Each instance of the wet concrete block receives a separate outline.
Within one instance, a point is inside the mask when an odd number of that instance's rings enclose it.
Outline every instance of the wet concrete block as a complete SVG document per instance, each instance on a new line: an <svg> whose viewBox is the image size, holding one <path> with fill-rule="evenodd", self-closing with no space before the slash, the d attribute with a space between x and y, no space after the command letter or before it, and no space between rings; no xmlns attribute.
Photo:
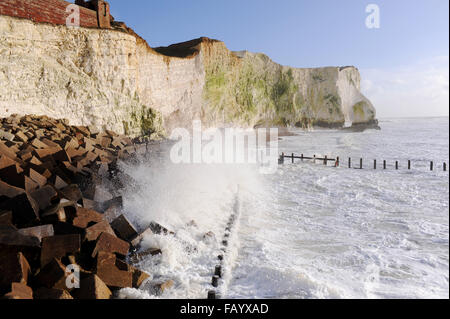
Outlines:
<svg viewBox="0 0 450 319"><path fill-rule="evenodd" d="M104 283L110 287L117 288L125 288L133 286L133 276L132 272L125 267L120 267L123 269L119 269L116 264L116 256L111 253L100 251L98 254L97 259L96 274Z"/></svg>
<svg viewBox="0 0 450 319"><path fill-rule="evenodd" d="M79 234L71 234L69 235L60 235L48 237L42 239L41 262L41 267L45 266L48 263L54 258L60 258L65 256L68 254L72 254L80 251L81 243L81 238Z"/></svg>
<svg viewBox="0 0 450 319"><path fill-rule="evenodd" d="M68 291L62 289L50 288L41 287L41 288L36 289L34 292L34 299L39 300L67 300L74 299L70 294Z"/></svg>
<svg viewBox="0 0 450 319"><path fill-rule="evenodd" d="M118 237L122 239L127 241L131 241L132 240L138 236L138 233L136 229L126 217L122 214L117 218L112 221L111 226L114 230Z"/></svg>
<svg viewBox="0 0 450 319"><path fill-rule="evenodd" d="M97 275L93 274L81 280L80 285L80 289L76 289L72 294L76 299L85 300L102 299L104 300L112 298L112 292L104 282L103 282Z"/></svg>
<svg viewBox="0 0 450 319"><path fill-rule="evenodd" d="M39 205L33 198L33 197L26 193L24 193L19 195L12 198L0 205L0 209L4 209L12 212L13 216L13 223L19 226L32 224L39 220Z"/></svg>
<svg viewBox="0 0 450 319"><path fill-rule="evenodd" d="M5 299L22 299L26 300L27 299L33 299L33 292L31 288L25 284L21 283L15 283L15 282L11 284L11 291L4 296Z"/></svg>
<svg viewBox="0 0 450 319"><path fill-rule="evenodd" d="M103 233L98 237L96 245L92 254L92 257L96 257L99 252L115 253L122 256L126 256L129 251L130 245L129 243L118 238L113 235L107 233Z"/></svg>
<svg viewBox="0 0 450 319"><path fill-rule="evenodd" d="M74 202L78 202L81 198L82 200L82 194L78 186L76 185L71 185L59 190L59 191L62 197Z"/></svg>
<svg viewBox="0 0 450 319"><path fill-rule="evenodd" d="M56 191L52 186L48 185L33 191L31 193L30 191L30 196L38 203L39 207L39 209L43 211L44 210L50 207L52 204L57 198L58 193Z"/></svg>
<svg viewBox="0 0 450 319"><path fill-rule="evenodd" d="M85 240L90 241L96 241L101 234L102 233L107 233L111 235L115 236L115 234L113 230L107 221L102 221L86 229Z"/></svg>
<svg viewBox="0 0 450 319"><path fill-rule="evenodd" d="M40 226L33 227L27 228L23 228L18 230L19 233L25 236L29 236L38 238L40 242L41 242L43 238L47 237L51 237L54 236L54 230L53 225L42 225Z"/></svg>
<svg viewBox="0 0 450 319"><path fill-rule="evenodd" d="M104 216L101 214L93 210L84 208L82 207L77 207L76 214L73 218L72 221L72 225L73 225L80 228L86 228L92 225L92 224L99 223L103 221L104 221Z"/></svg>
<svg viewBox="0 0 450 319"><path fill-rule="evenodd" d="M35 276L35 281L38 285L43 286L47 288L61 289L62 290L67 289L66 279L69 274L66 270L66 266L62 264L60 260L56 258L52 258L40 269L39 273Z"/></svg>
<svg viewBox="0 0 450 319"><path fill-rule="evenodd" d="M28 283L28 279L31 274L31 269L29 264L27 260L24 255L20 252L17 253L13 252L4 253L6 252L0 252L0 274L1 272L0 281L0 291L5 292L9 287L12 282L16 282L26 284Z"/></svg>

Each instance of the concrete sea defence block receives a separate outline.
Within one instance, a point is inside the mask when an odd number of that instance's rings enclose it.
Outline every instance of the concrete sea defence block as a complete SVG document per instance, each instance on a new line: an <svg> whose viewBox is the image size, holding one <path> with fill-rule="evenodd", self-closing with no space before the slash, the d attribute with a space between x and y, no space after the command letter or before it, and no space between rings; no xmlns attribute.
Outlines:
<svg viewBox="0 0 450 319"><path fill-rule="evenodd" d="M12 282L27 284L29 276L31 276L31 269L29 264L25 257L21 252L17 253L5 252L0 252L0 273L2 274L0 277L0 292L8 288Z"/></svg>
<svg viewBox="0 0 450 319"><path fill-rule="evenodd" d="M102 251L98 253L97 259L96 272L97 276L105 282L105 284L111 287L120 288L133 287L133 273L129 271L127 267L120 267L116 262L116 257L114 254Z"/></svg>
<svg viewBox="0 0 450 319"><path fill-rule="evenodd" d="M34 298L34 299L41 300L67 300L74 299L70 294L68 291L62 289L50 288L42 287L37 289L33 292Z"/></svg>
<svg viewBox="0 0 450 319"><path fill-rule="evenodd" d="M40 242L41 242L43 238L47 237L51 237L54 236L54 232L53 225L49 224L50 225L45 225L27 228L19 229L18 232L23 235L26 236L34 237L38 238Z"/></svg>
<svg viewBox="0 0 450 319"><path fill-rule="evenodd" d="M92 274L86 278L81 280L80 285L80 289L77 289L73 294L76 299L88 300L93 299L112 299L112 292L104 282L96 275Z"/></svg>
<svg viewBox="0 0 450 319"><path fill-rule="evenodd" d="M98 256L96 255L101 252L116 253L122 256L126 256L129 252L130 244L112 235L104 232L98 237L95 248L92 254L92 257Z"/></svg>
<svg viewBox="0 0 450 319"><path fill-rule="evenodd" d="M60 258L70 253L75 253L80 251L81 244L81 240L80 235L76 234L69 235L61 235L43 238L42 242L41 261L41 266L45 266L49 262L56 257L56 258Z"/></svg>
<svg viewBox="0 0 450 319"><path fill-rule="evenodd" d="M3 276L0 281L0 297L10 298L63 299L110 299L115 290L122 287L138 287L152 276L126 263L125 259L129 254L130 243L138 234L135 228L123 215L123 199L119 197L110 197L99 202L94 201L96 187L102 179L114 176L111 172L118 169L116 163L119 153L132 144L131 140L110 131L99 135L111 140L107 148L96 142L98 132L92 133L90 127L71 127L67 121L29 115L24 117L13 116L6 119L0 119L1 124L15 123L9 131L16 136L11 140L9 135L0 140L0 271ZM80 266L81 280L85 287L79 290L66 288L67 265ZM157 254L158 250L140 251L140 258ZM151 226L164 234L165 227Z"/></svg>
<svg viewBox="0 0 450 319"><path fill-rule="evenodd" d="M25 284L13 282L11 285L11 291L3 296L6 299L33 299L33 293L32 288L31 288Z"/></svg>
<svg viewBox="0 0 450 319"><path fill-rule="evenodd" d="M119 217L112 221L111 225L114 230L119 238L120 238L127 241L131 241L138 236L138 233L136 229L126 217L123 214L119 216Z"/></svg>

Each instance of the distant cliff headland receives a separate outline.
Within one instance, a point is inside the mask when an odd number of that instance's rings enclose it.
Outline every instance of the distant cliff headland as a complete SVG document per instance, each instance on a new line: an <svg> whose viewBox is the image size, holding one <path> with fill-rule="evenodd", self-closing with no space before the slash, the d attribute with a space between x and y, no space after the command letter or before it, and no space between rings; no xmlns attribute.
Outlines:
<svg viewBox="0 0 450 319"><path fill-rule="evenodd" d="M270 126L293 126L307 128L314 126L339 128L350 122L357 127L377 127L375 107L360 93L360 75L356 67L332 67L301 69L278 65L265 55L246 52L232 52L220 41L202 38L166 47L152 48L139 36L122 22L117 22L109 13L109 5L104 1L75 1L80 7L80 28L66 27L66 7L70 4L60 0L1 0L0 8L0 118L15 114L35 114L68 119L72 125L84 125L113 130L130 135L167 135L175 127L190 127L193 119L201 119L205 126L242 126L247 127Z"/></svg>

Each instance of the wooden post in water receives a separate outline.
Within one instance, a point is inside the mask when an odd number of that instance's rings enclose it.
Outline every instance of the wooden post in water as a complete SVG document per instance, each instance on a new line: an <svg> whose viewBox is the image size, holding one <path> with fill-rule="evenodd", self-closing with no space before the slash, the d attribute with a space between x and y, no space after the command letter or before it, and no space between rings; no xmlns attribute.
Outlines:
<svg viewBox="0 0 450 319"><path fill-rule="evenodd" d="M363 169L363 160L361 157L360 162L360 169Z"/></svg>
<svg viewBox="0 0 450 319"><path fill-rule="evenodd" d="M348 168L351 168L351 159L349 156L348 163Z"/></svg>
<svg viewBox="0 0 450 319"><path fill-rule="evenodd" d="M304 154L301 154L301 160L303 163L304 159Z"/></svg>
<svg viewBox="0 0 450 319"><path fill-rule="evenodd" d="M292 153L292 164L294 164L294 153Z"/></svg>
<svg viewBox="0 0 450 319"><path fill-rule="evenodd" d="M430 169L432 172L434 168L434 164L432 160L430 163Z"/></svg>
<svg viewBox="0 0 450 319"><path fill-rule="evenodd" d="M340 159L339 155L336 159L335 167L339 167L340 165Z"/></svg>
<svg viewBox="0 0 450 319"><path fill-rule="evenodd" d="M284 153L281 153L280 158L278 161L278 164L284 164Z"/></svg>
<svg viewBox="0 0 450 319"><path fill-rule="evenodd" d="M214 275L212 278L212 282L211 282L213 287L218 287L219 277L220 276Z"/></svg>
<svg viewBox="0 0 450 319"><path fill-rule="evenodd" d="M324 161L324 165L327 165L328 161L327 155L325 155Z"/></svg>
<svg viewBox="0 0 450 319"><path fill-rule="evenodd" d="M314 160L314 165L316 162L316 155L313 156Z"/></svg>
<svg viewBox="0 0 450 319"><path fill-rule="evenodd" d="M400 162L396 161L395 166L396 170L400 169L399 168L399 163Z"/></svg>
<svg viewBox="0 0 450 319"><path fill-rule="evenodd" d="M221 279L222 275L222 269L221 265L217 265L215 268L215 275L219 276Z"/></svg>
<svg viewBox="0 0 450 319"><path fill-rule="evenodd" d="M374 170L378 169L377 168L377 161L375 158L374 163Z"/></svg>
<svg viewBox="0 0 450 319"><path fill-rule="evenodd" d="M209 292L208 290L208 295L207 299L212 300L216 299L216 295L215 291L211 290Z"/></svg>
<svg viewBox="0 0 450 319"><path fill-rule="evenodd" d="M387 168L387 164L385 159L383 162L383 169L385 170Z"/></svg>
<svg viewBox="0 0 450 319"><path fill-rule="evenodd" d="M411 170L411 160L408 160L408 170Z"/></svg>
<svg viewBox="0 0 450 319"><path fill-rule="evenodd" d="M446 172L447 170L447 165L444 161L443 166L443 171Z"/></svg>

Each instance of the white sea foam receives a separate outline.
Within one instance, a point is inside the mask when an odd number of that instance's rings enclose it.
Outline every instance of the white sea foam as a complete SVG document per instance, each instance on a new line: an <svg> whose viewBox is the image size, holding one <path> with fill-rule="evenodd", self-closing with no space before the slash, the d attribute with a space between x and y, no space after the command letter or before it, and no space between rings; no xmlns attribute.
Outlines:
<svg viewBox="0 0 450 319"><path fill-rule="evenodd" d="M225 256L225 279L219 290L224 297L237 298L448 298L449 274L449 190L448 173L442 172L442 161L448 161L449 149L448 118L440 119L399 119L381 122L382 131L367 131L363 133L353 133L333 131L298 132L299 136L285 137L280 143L280 151L322 155L337 155L341 157L341 168L325 167L319 163L285 164L273 175L259 175L256 166L164 165L154 159L137 166L124 165L120 167L134 179L124 192L126 215L142 228L153 220L176 232L176 237L155 235L144 239L144 246L161 248L164 255L146 258L139 266L153 275L148 283L143 285L142 290L125 289L120 292L121 298L154 298L149 289L154 280L173 279L176 286L164 294L161 298L205 298L210 284L228 217L232 212L236 185L240 185L240 206L241 216L230 239L229 256ZM365 170L347 169L348 156L354 157L354 165L358 166L360 157L364 158ZM204 239L203 235L210 230L215 233L215 239ZM430 173L428 160L436 161L436 170ZM407 171L406 165L408 159L413 161L413 170ZM384 158L389 164L387 171L380 169ZM394 160L400 160L400 171L394 171ZM378 159L378 171L372 169L374 159ZM188 225L192 219L197 225Z"/></svg>
<svg viewBox="0 0 450 319"><path fill-rule="evenodd" d="M127 216L132 222L144 229L152 220L176 232L176 236L151 235L144 238L142 248L160 248L163 252L162 256L151 257L142 261L138 266L152 274L150 282L141 288L148 292L141 294L134 289L125 289L120 292L120 297L124 298L149 297L148 291L153 281L171 279L175 281L175 288L162 295L163 298L205 298L211 286L211 280L215 267L219 262L217 257L220 253L221 244L229 216L233 213L233 205L235 198L237 185L244 183L258 189L260 175L256 166L236 165L176 165L158 162L159 157L155 155L144 164L139 165L121 164L121 170L127 173L133 181L124 192L124 209ZM238 236L233 232L224 266L228 269L233 257L237 255L239 244ZM207 232L213 232L213 237L205 236ZM220 289L225 289L226 285L222 285ZM226 283L230 280L224 277Z"/></svg>

